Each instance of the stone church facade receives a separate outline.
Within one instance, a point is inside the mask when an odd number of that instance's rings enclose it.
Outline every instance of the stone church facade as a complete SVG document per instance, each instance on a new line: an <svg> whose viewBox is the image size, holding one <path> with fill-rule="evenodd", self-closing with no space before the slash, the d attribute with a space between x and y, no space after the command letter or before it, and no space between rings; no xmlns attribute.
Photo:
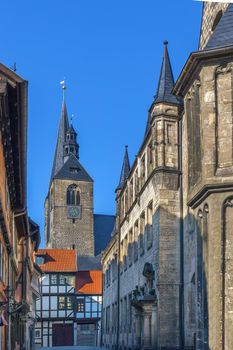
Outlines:
<svg viewBox="0 0 233 350"><path fill-rule="evenodd" d="M233 4L208 3L204 3L199 52L192 52L175 84L166 42L160 77L156 95L149 112L145 136L137 157L130 168L127 150L126 150L119 185L116 191L116 224L111 240L102 257L104 277L102 344L113 349L162 349L166 350L187 349L233 350L233 305L233 259L233 240L232 236L233 216L233 43Z"/></svg>

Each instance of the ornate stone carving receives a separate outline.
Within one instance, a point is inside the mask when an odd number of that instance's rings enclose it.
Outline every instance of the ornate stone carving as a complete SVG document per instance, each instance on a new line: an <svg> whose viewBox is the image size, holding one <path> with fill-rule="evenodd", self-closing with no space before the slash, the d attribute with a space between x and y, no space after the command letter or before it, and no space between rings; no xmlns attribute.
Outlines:
<svg viewBox="0 0 233 350"><path fill-rule="evenodd" d="M215 73L216 71L216 75L221 74L225 74L231 72L233 69L233 63L231 62L225 65L222 65L217 67Z"/></svg>
<svg viewBox="0 0 233 350"><path fill-rule="evenodd" d="M196 90L201 86L200 80L198 79L196 80L195 80L192 86L187 93L185 99L191 100L195 94Z"/></svg>
<svg viewBox="0 0 233 350"><path fill-rule="evenodd" d="M224 207L226 208L227 207L233 208L233 197L230 197L229 199L228 197L224 203Z"/></svg>

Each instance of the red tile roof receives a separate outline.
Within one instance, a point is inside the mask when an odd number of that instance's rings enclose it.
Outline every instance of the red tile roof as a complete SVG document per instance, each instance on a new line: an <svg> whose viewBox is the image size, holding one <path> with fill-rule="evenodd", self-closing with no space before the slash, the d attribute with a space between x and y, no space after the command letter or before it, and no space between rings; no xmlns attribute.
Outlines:
<svg viewBox="0 0 233 350"><path fill-rule="evenodd" d="M100 295L102 294L102 271L97 270L99 271L93 270L95 271L81 271L77 272L76 277L76 290L79 294Z"/></svg>
<svg viewBox="0 0 233 350"><path fill-rule="evenodd" d="M76 260L77 252L76 250L60 249L39 249L36 255L39 256L43 256L45 260L44 264L39 265L43 272L75 272L77 271L76 266Z"/></svg>

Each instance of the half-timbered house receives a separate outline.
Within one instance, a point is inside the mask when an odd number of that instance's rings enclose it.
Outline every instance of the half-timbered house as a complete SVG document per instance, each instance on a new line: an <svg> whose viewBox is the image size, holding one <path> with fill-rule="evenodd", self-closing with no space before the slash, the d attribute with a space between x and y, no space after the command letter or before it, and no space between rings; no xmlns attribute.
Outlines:
<svg viewBox="0 0 233 350"><path fill-rule="evenodd" d="M82 346L94 346L100 344L100 325L102 306L102 269L99 257L78 257L77 260L76 289L76 308L77 330L77 345Z"/></svg>
<svg viewBox="0 0 233 350"><path fill-rule="evenodd" d="M41 279L40 287L42 298L37 301L36 310L36 315L38 319L35 330L35 338L37 346L95 345L99 342L102 295L102 275L100 263L90 265L84 264L81 266L77 264L77 251L65 249L40 249L37 254L37 262L44 273ZM86 270L91 266L100 270ZM93 257L86 260L88 261L97 259Z"/></svg>

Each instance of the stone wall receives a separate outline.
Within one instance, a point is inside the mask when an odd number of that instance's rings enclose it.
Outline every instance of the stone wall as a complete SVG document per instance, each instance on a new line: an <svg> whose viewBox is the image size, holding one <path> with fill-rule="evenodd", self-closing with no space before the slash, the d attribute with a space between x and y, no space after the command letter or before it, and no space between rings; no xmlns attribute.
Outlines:
<svg viewBox="0 0 233 350"><path fill-rule="evenodd" d="M119 319L119 349L142 349L163 348L176 349L180 343L179 335L180 329L179 319L180 311L179 299L180 293L180 235L178 153L178 110L177 106L159 103L151 109L152 118L150 131L144 141L123 189L117 192L117 225L120 252L118 261L119 277ZM115 296L116 281L107 286L104 290L105 323L107 318L110 326L103 328L103 345L112 347L116 346L114 329L113 305ZM103 255L103 267L105 275L110 275L113 268L113 254L110 242ZM146 267L150 266L153 271L154 277L152 283L144 272Z"/></svg>
<svg viewBox="0 0 233 350"><path fill-rule="evenodd" d="M73 245L74 245L80 255L93 255L94 253L93 215L93 183L91 182L54 179L50 189L48 214L48 218L50 238L48 246L52 248L65 248L72 249ZM67 217L67 210L66 195L68 186L75 183L80 191L81 201L81 219L71 219Z"/></svg>
<svg viewBox="0 0 233 350"><path fill-rule="evenodd" d="M112 238L111 242L109 243L108 250L103 257L103 291L104 295L103 302L102 328L103 339L102 340L103 344L108 344L114 348L117 346L118 326L118 257L117 259L118 251L118 235Z"/></svg>
<svg viewBox="0 0 233 350"><path fill-rule="evenodd" d="M184 282L185 312L185 337L186 345L192 346L196 343L196 349L203 349L208 342L210 350L231 349L233 345L230 330L233 324L233 320L231 316L232 306L231 301L232 297L231 292L233 278L231 257L231 237L230 232L232 225L232 204L231 197L233 193L233 163L232 141L233 137L232 100L233 93L232 84L232 62L225 57L214 60L206 61L194 75L190 75L190 88L185 97L185 112L183 116L183 186L184 204L188 202L189 206L184 205L183 217L184 225L184 266L185 278ZM193 148L196 143L196 135L200 132L199 142L200 152L193 158ZM189 119L190 109L190 102L196 100L199 95L199 104L195 103L196 108L192 109L192 114ZM195 177L196 166L201 170L198 178ZM200 118L199 126L195 123L198 116ZM192 127L195 131L192 136L189 131ZM197 94L195 87L198 83L199 94Z"/></svg>

